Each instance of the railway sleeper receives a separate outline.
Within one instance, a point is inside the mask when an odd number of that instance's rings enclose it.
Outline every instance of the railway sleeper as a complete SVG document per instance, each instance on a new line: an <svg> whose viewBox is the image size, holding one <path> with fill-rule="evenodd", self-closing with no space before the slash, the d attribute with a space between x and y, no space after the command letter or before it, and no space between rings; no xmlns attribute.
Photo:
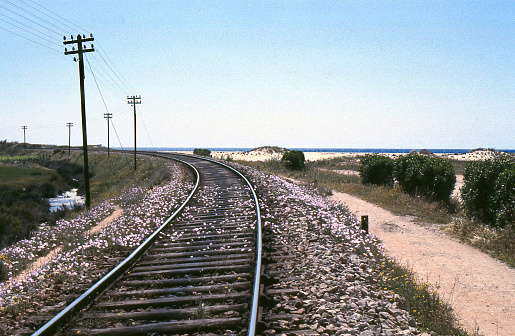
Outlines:
<svg viewBox="0 0 515 336"><path fill-rule="evenodd" d="M131 312L105 313L87 313L83 315L83 318L89 319L93 318L115 320L150 320L191 319L199 316L199 308L193 308L171 309L161 308L163 309L152 309L143 311ZM244 303L244 304L221 305L209 306L204 306L203 308L205 315L216 315L231 311L236 311L242 313L248 309L248 304Z"/></svg>
<svg viewBox="0 0 515 336"><path fill-rule="evenodd" d="M101 335L120 336L147 335L153 333L160 333L171 334L179 332L196 331L210 329L215 329L239 326L241 326L243 322L242 318L220 318L218 319L203 319L182 321L154 323L150 324L113 328L99 329L90 329L86 330L80 329L74 329L70 331L75 334L82 333L88 335Z"/></svg>
<svg viewBox="0 0 515 336"><path fill-rule="evenodd" d="M212 235L205 238L200 236L193 236L179 239L174 242L161 242L157 244L154 244L154 248L168 248L181 247L186 244L189 246L204 246L217 243L220 244L222 243L227 244L239 242L247 242L249 243L254 240L252 236L248 234L243 237L235 237L235 233L224 234L217 237Z"/></svg>
<svg viewBox="0 0 515 336"><path fill-rule="evenodd" d="M220 234L216 233L210 233L212 232L206 233L201 230L198 231L190 231L192 232L182 234L180 237L172 239L162 239L154 246L160 246L166 244L170 244L166 241L178 242L192 240L198 241L206 239L223 239L229 238L233 239L240 238L252 238L256 235L249 231L247 232L244 231L226 232Z"/></svg>
<svg viewBox="0 0 515 336"><path fill-rule="evenodd" d="M132 272L126 275L126 277L131 278L145 277L156 276L169 276L184 275L201 274L218 273L223 271L225 273L230 271L239 272L252 272L254 268L250 265L233 265L231 266L225 266L222 271L220 266L208 267L203 267L183 269L165 270L156 271L138 272Z"/></svg>
<svg viewBox="0 0 515 336"><path fill-rule="evenodd" d="M244 258L250 255L255 255L252 253L233 253L225 255L213 256L204 257L206 256L193 257L193 256L185 258L169 258L164 259L158 258L153 258L149 260L140 260L137 265L139 266L162 265L175 263L173 264L189 263L193 262L214 261L232 259Z"/></svg>
<svg viewBox="0 0 515 336"><path fill-rule="evenodd" d="M193 251L199 251L199 248L205 247L207 250L207 248L212 249L224 248L227 246L236 246L247 247L243 245L249 245L252 243L248 242L238 242L230 243L232 242L228 242L226 243L212 244L208 244L188 246L181 246L161 248L152 248L151 252L170 252Z"/></svg>
<svg viewBox="0 0 515 336"><path fill-rule="evenodd" d="M176 279L147 280L124 280L119 283L122 285L128 287L151 286L157 287L174 286L182 286L208 283L217 281L218 282L224 282L235 281L245 279L251 279L251 275L248 273L237 273L233 274L221 275L216 276L204 277L192 277Z"/></svg>
<svg viewBox="0 0 515 336"><path fill-rule="evenodd" d="M137 266L133 268L131 272L155 271L164 270L183 269L203 267L216 266L239 265L243 265L251 263L253 259L250 254L247 258L239 259L231 259L212 261L195 262L178 264L174 263L157 265L143 266Z"/></svg>
<svg viewBox="0 0 515 336"><path fill-rule="evenodd" d="M224 292L236 290L249 290L251 287L251 282L235 282L237 283L202 286L192 286L168 288L156 289L147 289L137 290L121 291L117 290L106 293L107 296L111 298L118 298L134 296L140 297L149 296L178 295L177 296L195 293L211 293Z"/></svg>
<svg viewBox="0 0 515 336"><path fill-rule="evenodd" d="M163 253L148 254L144 256L145 260L153 260L163 258L163 259L168 258L181 258L201 256L225 255L236 253L242 253L241 248L229 248L216 250L194 251L181 252ZM149 251L152 252L154 251ZM251 251L246 251L249 252Z"/></svg>
<svg viewBox="0 0 515 336"><path fill-rule="evenodd" d="M214 234L223 233L233 233L237 232L242 233L246 233L253 232L254 228L254 222L246 220L244 221L218 222L206 222L202 221L202 223L179 225L174 225L170 228L176 231L181 231L182 234L197 234L198 231L205 233L210 233ZM163 238L168 240L170 238ZM173 242L174 238L171 239Z"/></svg>
<svg viewBox="0 0 515 336"><path fill-rule="evenodd" d="M185 296L177 296L162 298L115 301L98 302L97 307L105 310L112 309L122 309L127 310L152 307L176 306L191 303L195 303L200 301L205 302L220 302L247 299L251 297L251 293L248 291L243 291L241 292L218 294L199 295Z"/></svg>

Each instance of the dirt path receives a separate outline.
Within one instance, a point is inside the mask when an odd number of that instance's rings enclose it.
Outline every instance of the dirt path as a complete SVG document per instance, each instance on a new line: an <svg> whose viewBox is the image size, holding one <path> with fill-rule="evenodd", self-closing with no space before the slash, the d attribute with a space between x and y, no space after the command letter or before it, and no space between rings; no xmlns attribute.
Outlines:
<svg viewBox="0 0 515 336"><path fill-rule="evenodd" d="M16 276L12 281L18 281L23 279L29 274L35 270L39 268L50 261L61 251L62 247L58 245L58 247L52 250L45 255L37 259L27 266L25 270ZM88 235L99 231L109 225L117 218L123 213L123 209L118 206L115 206L115 210L114 212L88 231L85 233Z"/></svg>
<svg viewBox="0 0 515 336"><path fill-rule="evenodd" d="M423 281L439 286L438 293L453 307L463 326L470 330L478 328L480 333L486 336L515 335L515 270L472 247L460 243L442 233L434 226L425 227L415 224L407 217L397 216L377 206L347 194L334 192L332 198L348 206L350 210L358 216L369 215L370 232L376 235L383 241L388 253L413 269Z"/></svg>

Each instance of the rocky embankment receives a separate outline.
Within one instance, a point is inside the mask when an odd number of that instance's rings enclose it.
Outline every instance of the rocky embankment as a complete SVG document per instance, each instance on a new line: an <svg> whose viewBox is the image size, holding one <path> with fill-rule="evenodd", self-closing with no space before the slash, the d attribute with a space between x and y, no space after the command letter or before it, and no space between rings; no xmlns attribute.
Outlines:
<svg viewBox="0 0 515 336"><path fill-rule="evenodd" d="M398 302L401 298L396 294L382 289L379 282L381 276L371 250L381 249L374 237L362 233L356 218L343 207L317 194L316 190L309 190L281 178L252 170L248 170L258 188L263 208L264 225L271 228L275 235L281 235L284 243L294 248L297 258L290 263L285 271L294 279L288 285L301 290L297 296L288 300L295 304L278 304L272 308L271 314L301 314L305 317L301 320L291 319L275 322L265 333L274 334L278 329L287 334L289 330L308 329L312 331L311 335L357 335L361 336L378 335L390 336L395 335L427 335L436 334L431 332L421 333L417 328L417 322L410 313L398 307Z"/></svg>

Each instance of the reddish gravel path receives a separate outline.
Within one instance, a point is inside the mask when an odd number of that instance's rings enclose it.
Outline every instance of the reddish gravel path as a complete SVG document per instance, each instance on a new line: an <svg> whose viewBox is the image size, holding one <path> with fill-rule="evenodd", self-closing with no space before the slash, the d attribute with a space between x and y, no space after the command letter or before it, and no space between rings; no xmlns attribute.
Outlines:
<svg viewBox="0 0 515 336"><path fill-rule="evenodd" d="M480 333L486 336L509 335L515 335L515 270L472 247L462 244L439 231L436 226L423 226L415 224L407 217L397 216L377 206L350 195L334 192L332 198L348 206L350 210L358 216L369 215L370 233L377 235L383 242L390 256L394 256L402 263L410 266L420 277L423 281L439 285L439 295L450 303L461 320L462 325L470 330L478 328Z"/></svg>

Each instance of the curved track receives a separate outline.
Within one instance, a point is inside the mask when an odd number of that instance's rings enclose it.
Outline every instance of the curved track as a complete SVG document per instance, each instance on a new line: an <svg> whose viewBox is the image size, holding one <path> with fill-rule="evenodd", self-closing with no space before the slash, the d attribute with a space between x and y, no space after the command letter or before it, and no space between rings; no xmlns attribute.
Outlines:
<svg viewBox="0 0 515 336"><path fill-rule="evenodd" d="M50 335L66 321L71 320L61 332L65 334L106 335L167 335L191 333L207 330L213 333L247 333L253 336L256 324L258 293L261 264L261 236L260 213L257 198L250 184L242 175L231 168L213 161L191 156L171 154L158 155L182 161L198 172L198 185L188 199L146 242L94 286L33 335ZM74 315L81 309L79 316Z"/></svg>

